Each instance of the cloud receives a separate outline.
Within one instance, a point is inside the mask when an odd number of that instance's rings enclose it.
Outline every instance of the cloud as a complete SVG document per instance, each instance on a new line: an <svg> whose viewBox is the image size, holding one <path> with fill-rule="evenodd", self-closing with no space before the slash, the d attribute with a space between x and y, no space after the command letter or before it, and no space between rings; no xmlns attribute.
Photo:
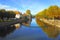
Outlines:
<svg viewBox="0 0 60 40"><path fill-rule="evenodd" d="M19 9L6 5L0 4L0 9L12 10L17 10Z"/></svg>

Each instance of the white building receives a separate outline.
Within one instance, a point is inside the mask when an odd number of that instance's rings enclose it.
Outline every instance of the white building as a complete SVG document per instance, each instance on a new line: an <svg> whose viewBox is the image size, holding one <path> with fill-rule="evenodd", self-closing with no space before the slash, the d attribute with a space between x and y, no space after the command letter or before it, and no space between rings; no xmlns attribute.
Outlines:
<svg viewBox="0 0 60 40"><path fill-rule="evenodd" d="M20 14L16 14L15 17L16 18L20 19L18 18L20 18Z"/></svg>

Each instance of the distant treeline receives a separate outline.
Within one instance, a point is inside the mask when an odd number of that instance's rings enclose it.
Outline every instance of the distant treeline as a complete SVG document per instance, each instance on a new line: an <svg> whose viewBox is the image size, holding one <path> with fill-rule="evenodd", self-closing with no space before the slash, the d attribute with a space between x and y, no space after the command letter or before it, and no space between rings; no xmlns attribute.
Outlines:
<svg viewBox="0 0 60 40"><path fill-rule="evenodd" d="M2 19L7 18L7 19L11 18L15 18L15 15L21 12L15 11L8 11L4 9L0 9L0 19Z"/></svg>
<svg viewBox="0 0 60 40"><path fill-rule="evenodd" d="M32 18L36 17L33 15L31 15L31 10L30 12L30 10L25 10L27 11L23 14L19 11L16 11L12 10L14 11L10 10L0 9L0 19L4 20L2 19L7 18L7 19L11 18L15 18L16 14L19 14L20 16L20 14L28 16L26 15L30 15L32 16Z"/></svg>

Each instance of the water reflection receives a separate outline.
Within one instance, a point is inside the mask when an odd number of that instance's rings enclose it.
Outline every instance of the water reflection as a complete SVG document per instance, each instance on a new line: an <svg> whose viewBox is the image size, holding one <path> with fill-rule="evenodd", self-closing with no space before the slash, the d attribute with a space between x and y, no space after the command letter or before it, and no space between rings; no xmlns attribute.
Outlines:
<svg viewBox="0 0 60 40"><path fill-rule="evenodd" d="M5 37L6 35L11 33L12 32L16 29L15 26L10 26L6 27L1 27L0 30L0 37Z"/></svg>
<svg viewBox="0 0 60 40"><path fill-rule="evenodd" d="M0 37L5 37L6 35L11 33L15 31L14 30L19 28L20 26L19 22L18 24L15 24L10 26L4 27L0 27Z"/></svg>
<svg viewBox="0 0 60 40"><path fill-rule="evenodd" d="M10 25L9 30L11 30L12 29L12 31L10 31L10 32L7 30L9 32L8 36L6 33L5 37L0 39L0 40L54 40L54 38L50 38L47 36L47 34L45 34L45 32L42 30L42 28L39 28L39 26L37 25L37 23L35 22L35 19L33 19L33 21L31 23L30 27L25 27L25 26L22 26L20 25L20 27L17 27L19 24L18 25L16 24L17 26L15 26L13 27L13 24L12 27ZM59 40L60 39L60 35L55 40ZM18 30L17 28L19 28ZM15 30L16 28L17 30ZM10 33L12 33L10 34ZM12 27L13 27L13 28ZM1 34L0 35L1 35ZM6 35L7 35L7 36ZM1 37L1 36L0 36Z"/></svg>
<svg viewBox="0 0 60 40"><path fill-rule="evenodd" d="M14 24L15 28L17 29L21 26L19 22L18 24Z"/></svg>

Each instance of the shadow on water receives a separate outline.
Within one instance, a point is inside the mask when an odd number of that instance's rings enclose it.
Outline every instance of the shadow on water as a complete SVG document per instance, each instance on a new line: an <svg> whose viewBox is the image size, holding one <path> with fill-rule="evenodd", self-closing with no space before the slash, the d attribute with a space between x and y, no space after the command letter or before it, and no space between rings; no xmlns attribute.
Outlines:
<svg viewBox="0 0 60 40"><path fill-rule="evenodd" d="M8 26L6 27L0 27L0 37L4 37L8 34L9 34L15 30L16 29L15 26Z"/></svg>

